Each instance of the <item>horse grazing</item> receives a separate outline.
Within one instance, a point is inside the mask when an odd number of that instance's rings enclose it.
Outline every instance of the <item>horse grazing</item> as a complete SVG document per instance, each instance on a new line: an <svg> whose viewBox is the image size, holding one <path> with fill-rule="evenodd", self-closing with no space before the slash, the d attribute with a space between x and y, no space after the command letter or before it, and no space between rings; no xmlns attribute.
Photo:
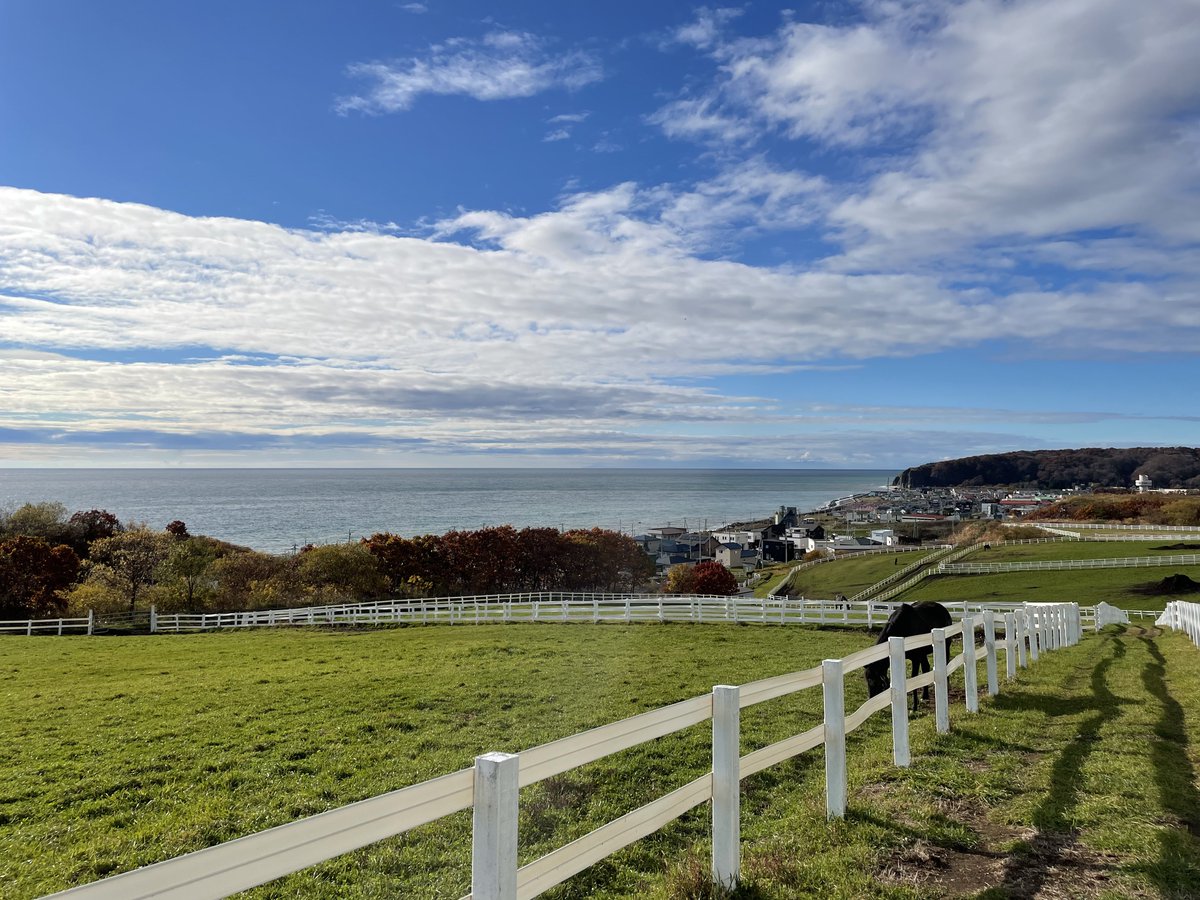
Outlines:
<svg viewBox="0 0 1200 900"><path fill-rule="evenodd" d="M952 616L941 604L930 601L921 601L914 604L902 604L892 612L876 643L886 643L890 637L908 637L930 633L933 629L952 625ZM888 689L890 683L889 670L889 660L885 658L868 664L864 667L869 695L874 696ZM931 670L930 660L931 646L907 650L906 655L911 664L913 677ZM919 698L914 694L914 709ZM928 686L923 694L928 700Z"/></svg>

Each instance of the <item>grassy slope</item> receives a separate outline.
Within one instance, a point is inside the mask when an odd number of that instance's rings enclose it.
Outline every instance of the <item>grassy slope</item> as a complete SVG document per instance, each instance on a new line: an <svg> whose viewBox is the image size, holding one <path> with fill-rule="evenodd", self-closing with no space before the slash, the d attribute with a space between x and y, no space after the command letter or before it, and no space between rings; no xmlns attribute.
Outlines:
<svg viewBox="0 0 1200 900"><path fill-rule="evenodd" d="M736 683L805 666L865 644L864 634L720 626L512 626L410 629L354 634L274 632L149 639L10 639L0 642L1 730L17 738L0 746L0 895L25 897L182 852L467 765L475 753L489 749L513 750L704 691L714 682ZM1042 659L974 717L953 706L953 733L938 737L924 710L913 721L914 767L893 769L887 720L878 715L850 739L850 812L844 823L824 823L822 755L816 751L743 782L744 898L863 897L919 898L983 890L986 897L1029 896L1031 887L1058 887L1064 896L1197 896L1200 892L1200 843L1187 831L1200 825L1195 769L1200 761L1200 653L1180 635L1106 634ZM551 848L704 771L708 754L708 729L702 727L522 791L522 859ZM463 814L252 892L271 897L458 897L467 890L469 822ZM697 896L707 874L707 808L703 807L551 892L552 898ZM819 717L819 690L743 711L743 752L807 727ZM848 704L864 699L859 678L849 679Z"/></svg>
<svg viewBox="0 0 1200 900"><path fill-rule="evenodd" d="M486 626L411 628L351 633L308 630L123 638L7 638L0 641L0 850L0 897L30 897L156 861L466 767L476 754L493 750L515 751L711 690L713 683L739 683L808 667L870 642L865 634L719 626ZM701 726L524 791L523 852L546 851L704 772L708 766L709 730ZM371 897L398 878L398 896L459 898L469 887L469 815L465 813L262 889L264 896ZM746 711L747 739L764 743L787 736L798 722L819 719L820 692ZM631 852L612 877L617 894L662 865L654 846L671 846L700 826L693 822Z"/></svg>
<svg viewBox="0 0 1200 900"><path fill-rule="evenodd" d="M1128 558L1183 555L1200 553L1198 550L1178 549L1168 549L1175 541L1126 541L1112 542L1090 541L1058 541L1038 544L1010 544L977 551L962 561L967 562L1016 562L1050 560L1068 560Z"/></svg>
<svg viewBox="0 0 1200 900"><path fill-rule="evenodd" d="M890 732L878 716L850 740L850 799L847 820L827 827L823 817L820 760L765 777L798 777L798 790L777 797L750 778L743 785L752 813L743 823L745 898L840 897L1105 897L1200 897L1200 804L1196 776L1200 755L1200 652L1179 635L1109 629L1109 633L1043 658L972 716L953 705L951 734L937 736L927 713L913 721L913 767L902 771L890 766ZM657 896L682 896L701 879L702 848L698 847Z"/></svg>
<svg viewBox="0 0 1200 900"><path fill-rule="evenodd" d="M913 602L920 600L965 600L1017 602L1078 602L1085 606L1103 601L1124 609L1162 610L1171 599L1199 600L1195 593L1177 597L1139 593L1142 589L1172 574L1185 574L1200 583L1200 566L1184 567L1048 571L982 575L933 576L921 582L895 599Z"/></svg>
<svg viewBox="0 0 1200 900"><path fill-rule="evenodd" d="M902 553L862 555L839 559L803 570L795 575L789 589L791 593L813 598L831 598L839 592L850 596L890 576L900 569L908 566L930 554L922 550Z"/></svg>
<svg viewBox="0 0 1200 900"><path fill-rule="evenodd" d="M896 599L912 602L923 600L947 601L964 600L1019 602L1070 601L1089 606L1102 601L1130 610L1162 610L1170 599L1198 600L1197 595L1170 596L1147 594L1144 590L1169 575L1180 573L1200 582L1200 566L1176 566L1082 570L1051 570L982 575L941 575L925 579ZM1173 555L1190 551L1162 550L1163 542L1078 542L1069 541L1039 544L1007 545L974 552L961 562L1016 562L1066 559L1070 560Z"/></svg>

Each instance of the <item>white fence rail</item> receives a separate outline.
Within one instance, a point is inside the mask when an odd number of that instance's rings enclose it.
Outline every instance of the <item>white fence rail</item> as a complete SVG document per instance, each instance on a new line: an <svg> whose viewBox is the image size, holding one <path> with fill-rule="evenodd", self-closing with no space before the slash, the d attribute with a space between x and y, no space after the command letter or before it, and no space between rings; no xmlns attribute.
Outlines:
<svg viewBox="0 0 1200 900"><path fill-rule="evenodd" d="M81 632L89 635L93 634L94 624L94 615L89 610L89 616L82 618L34 619L20 620L8 620L0 621L0 633L8 633L30 635L41 633L52 633L59 635L70 632Z"/></svg>
<svg viewBox="0 0 1200 900"><path fill-rule="evenodd" d="M1173 554L1153 557L1129 557L1105 559L1065 560L1049 560L1001 563L943 563L937 567L940 574L981 574L1044 570L1070 570L1167 566L1200 564L1200 554Z"/></svg>
<svg viewBox="0 0 1200 900"><path fill-rule="evenodd" d="M1200 603L1181 601L1171 601L1155 624L1159 626L1184 631L1196 645L1200 647Z"/></svg>
<svg viewBox="0 0 1200 900"><path fill-rule="evenodd" d="M466 625L508 623L582 623L601 624L665 622L714 624L821 625L875 628L882 625L901 602L881 600L836 602L792 597L768 598L687 595L673 596L544 592L538 593L436 598L268 610L214 613L148 613L148 628L153 632L183 632L266 627L353 627L419 624ZM1016 610L1025 604L1008 602L943 601L956 619L990 610ZM18 621L12 631L21 634L55 633L62 621L64 632L75 621L83 631L88 620L50 620ZM1088 626L1095 623L1095 607L1079 606L1081 618ZM1125 611L1126 616L1153 617L1157 611Z"/></svg>
<svg viewBox="0 0 1200 900"><path fill-rule="evenodd" d="M892 639L815 668L736 686L717 685L713 692L515 754L491 753L478 756L472 768L54 895L82 900L137 900L141 898L217 900L470 807L473 811L472 900L529 900L702 804L712 802L712 881L729 887L739 879L739 780L820 745L825 751L827 816L842 818L847 805L846 738L876 712L891 709L894 762L909 765L908 693L931 683L934 689L936 729L943 733L950 729L948 678L962 668L967 711L978 711L976 633L982 629L987 690L994 695L1000 690L997 656L1003 649L1008 677L1044 652L1076 643L1082 637L1081 618L1076 604L1032 604L1001 615L991 610L925 636ZM712 722L712 770L705 775L518 869L519 788L707 720ZM803 732L740 757L739 712L741 708L819 686L824 696L823 722ZM869 664L887 660L891 668L891 689L845 713L844 676ZM933 647L934 672L909 680L905 650ZM948 660L948 640L962 634L962 654Z"/></svg>
<svg viewBox="0 0 1200 900"><path fill-rule="evenodd" d="M1032 523L1013 522L1012 527L1019 527L1026 524L1033 524L1040 528L1049 526L1081 530L1134 531L1189 532L1200 535L1200 527L1194 526L1178 526L1147 524L1117 524L1095 523L1082 523L1067 521L1048 521Z"/></svg>
<svg viewBox="0 0 1200 900"><path fill-rule="evenodd" d="M1104 627L1111 624L1130 624L1130 616L1128 612L1101 601L1094 607L1093 618L1094 631L1099 631Z"/></svg>

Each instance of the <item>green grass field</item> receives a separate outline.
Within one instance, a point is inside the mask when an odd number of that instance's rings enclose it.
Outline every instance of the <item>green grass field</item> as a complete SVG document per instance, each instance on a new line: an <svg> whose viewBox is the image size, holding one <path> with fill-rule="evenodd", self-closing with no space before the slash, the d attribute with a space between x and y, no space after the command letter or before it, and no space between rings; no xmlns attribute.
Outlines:
<svg viewBox="0 0 1200 900"><path fill-rule="evenodd" d="M166 858L467 766L481 751L521 749L728 684L801 669L871 642L866 632L725 626L517 626L338 631L292 630L135 638L6 638L0 642L0 896L23 899ZM1188 829L1200 825L1194 775L1200 738L1200 651L1177 635L1107 634L1046 657L974 717L953 706L954 733L938 737L924 710L913 719L914 768L891 767L888 721L878 715L850 739L851 809L845 822L825 824L822 757L818 750L743 781L744 898L961 896L1018 897L1033 883L1070 888L1060 896L1196 896L1200 889L1200 848ZM710 736L703 725L523 790L521 860L541 854L706 771ZM459 897L469 889L469 815L463 813L249 892L252 897ZM704 806L547 894L551 897L706 897L708 808ZM743 753L808 727L820 719L819 690L743 710ZM865 697L860 677L846 682L851 707ZM1070 892L1093 882L1098 892Z"/></svg>
<svg viewBox="0 0 1200 900"><path fill-rule="evenodd" d="M936 575L924 580L894 599L914 602L919 600L948 601L962 600L1016 602L1077 602L1085 606L1103 602L1131 610L1162 610L1171 599L1200 600L1195 594L1178 596L1156 594L1151 590L1155 584L1170 575L1183 574L1200 583L1200 565L1169 565L1128 568L1032 571L979 575ZM1164 549L1164 542L1066 542L1002 545L974 552L960 562L985 563L1098 559L1175 555L1189 551Z"/></svg>
<svg viewBox="0 0 1200 900"><path fill-rule="evenodd" d="M1127 558L1181 555L1200 553L1200 549L1170 549L1170 544L1187 542L1167 541L1118 541L1114 542L1092 541L1067 541L1032 544L1010 544L993 546L988 550L979 550L966 557L963 562L1021 562L1028 561Z"/></svg>
<svg viewBox="0 0 1200 900"><path fill-rule="evenodd" d="M933 551L913 551L893 554L865 554L838 559L800 571L792 579L789 589L790 593L812 598L829 599L840 593L851 596L929 555Z"/></svg>

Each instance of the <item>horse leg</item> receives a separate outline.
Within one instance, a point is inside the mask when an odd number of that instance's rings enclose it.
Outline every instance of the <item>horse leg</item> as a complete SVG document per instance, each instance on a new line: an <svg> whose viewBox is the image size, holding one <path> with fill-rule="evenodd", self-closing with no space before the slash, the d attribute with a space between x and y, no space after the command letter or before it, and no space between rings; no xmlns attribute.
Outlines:
<svg viewBox="0 0 1200 900"><path fill-rule="evenodd" d="M930 670L930 664L927 656L918 656L913 659L913 667L914 677ZM929 697L929 687L925 686L921 692L913 691L914 713L919 707L919 703L922 697L927 704Z"/></svg>

